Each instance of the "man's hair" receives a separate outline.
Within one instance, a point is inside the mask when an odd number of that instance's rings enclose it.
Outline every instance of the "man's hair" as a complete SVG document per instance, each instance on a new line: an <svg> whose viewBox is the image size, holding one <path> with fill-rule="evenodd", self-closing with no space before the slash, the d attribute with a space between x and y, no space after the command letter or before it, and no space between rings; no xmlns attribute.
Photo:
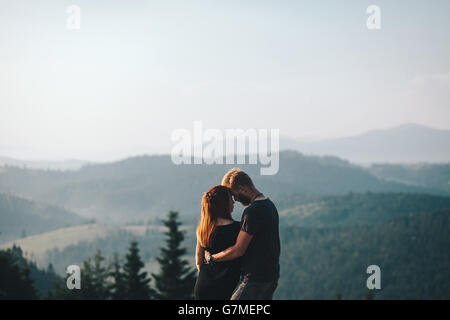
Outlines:
<svg viewBox="0 0 450 320"><path fill-rule="evenodd" d="M251 179L245 172L238 168L234 168L230 170L224 175L224 176L222 180L222 185L234 190L239 186L247 186L253 189L255 188L253 183Z"/></svg>

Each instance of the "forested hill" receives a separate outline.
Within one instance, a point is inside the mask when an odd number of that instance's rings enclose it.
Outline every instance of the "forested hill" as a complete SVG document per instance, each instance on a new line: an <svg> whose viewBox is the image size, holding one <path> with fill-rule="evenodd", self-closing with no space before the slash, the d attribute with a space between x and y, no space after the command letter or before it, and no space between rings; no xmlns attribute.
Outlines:
<svg viewBox="0 0 450 320"><path fill-rule="evenodd" d="M281 277L275 298L284 299L360 299L368 298L366 283L368 276L365 269L370 265L378 265L381 270L381 290L372 291L370 297L377 299L450 299L450 226L450 209L441 211L405 216L375 224L326 228L311 228L292 226L282 226L280 232L282 245L281 266Z"/></svg>
<svg viewBox="0 0 450 320"><path fill-rule="evenodd" d="M86 222L87 220L67 210L55 206L51 206L10 195L0 193L0 243L53 230L72 225L77 225Z"/></svg>
<svg viewBox="0 0 450 320"><path fill-rule="evenodd" d="M26 169L13 167L2 168L0 175L0 192L9 192L39 201L64 207L84 216L108 223L115 222L119 223L141 220L146 221L151 218L160 217L170 209L182 211L182 219L196 219L199 213L201 195L211 187L220 183L223 174L234 165L173 165L170 156L140 156L113 163L105 164L88 165L77 171L68 172ZM294 193L311 194L345 194L349 192L409 192L446 193L439 189L407 185L396 182L389 182L376 177L363 168L334 157L324 157L308 156L292 151L280 152L280 168L278 174L271 176L261 176L257 165L239 165L251 175L255 183L261 190L270 195L276 200L282 195Z"/></svg>
<svg viewBox="0 0 450 320"><path fill-rule="evenodd" d="M399 217L408 216L440 210L450 209L450 197L423 194L405 193L376 193L368 192L363 194L357 193L351 193L341 196L291 195L287 195L279 199L277 203L282 224L313 227L317 228L322 227L331 227L347 225L357 225L370 224L382 222Z"/></svg>
<svg viewBox="0 0 450 320"><path fill-rule="evenodd" d="M421 163L417 164L380 164L372 165L369 169L369 171L378 177L384 179L414 186L419 186L427 188L432 188L450 192L450 164L434 164Z"/></svg>
<svg viewBox="0 0 450 320"><path fill-rule="evenodd" d="M416 299L449 298L450 278L450 256L448 248L450 244L450 197L403 193L370 193L358 194L353 193L340 196L314 196L292 195L277 203L280 213L281 261L281 277L275 297L279 299L334 299L339 296L345 299L365 299L367 294L366 283L366 267L373 264L381 267L382 290L373 292L376 299ZM110 259L115 251L124 255L131 238L137 240L142 248L141 255L148 271L154 271L159 247L163 245L163 231L159 226L145 225L109 228L110 232L95 232L100 226L92 225L93 238L79 227L71 227L78 230L79 238L59 249L49 247L42 266L52 263L58 273L63 275L66 265L79 264L100 249ZM186 258L193 263L195 244L195 225L184 225L186 238L182 245L187 247ZM49 239L55 239L55 231L33 237L36 245L50 243ZM64 229L60 236L70 239L69 230ZM27 245L24 250L33 253L32 246ZM240 219L240 212L234 212L234 218ZM39 248L40 252L45 252L45 248Z"/></svg>

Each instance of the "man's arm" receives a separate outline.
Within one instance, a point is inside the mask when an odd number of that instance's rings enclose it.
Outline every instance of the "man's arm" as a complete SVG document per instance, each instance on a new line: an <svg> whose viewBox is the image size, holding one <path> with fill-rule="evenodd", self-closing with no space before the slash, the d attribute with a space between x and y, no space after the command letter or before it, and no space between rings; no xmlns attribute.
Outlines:
<svg viewBox="0 0 450 320"><path fill-rule="evenodd" d="M240 231L237 238L235 245L232 246L221 252L212 255L212 260L215 262L219 262L233 260L244 255L253 237L254 236L244 231Z"/></svg>

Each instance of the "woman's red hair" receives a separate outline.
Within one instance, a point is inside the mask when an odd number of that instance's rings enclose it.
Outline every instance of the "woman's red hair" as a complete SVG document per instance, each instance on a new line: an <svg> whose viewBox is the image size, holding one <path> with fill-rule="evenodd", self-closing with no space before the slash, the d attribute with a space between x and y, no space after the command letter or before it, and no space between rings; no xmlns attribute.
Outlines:
<svg viewBox="0 0 450 320"><path fill-rule="evenodd" d="M214 234L218 218L228 219L232 220L230 206L231 190L225 186L217 185L209 190L202 198L201 220L197 229L197 238L201 246L204 248L210 247Z"/></svg>

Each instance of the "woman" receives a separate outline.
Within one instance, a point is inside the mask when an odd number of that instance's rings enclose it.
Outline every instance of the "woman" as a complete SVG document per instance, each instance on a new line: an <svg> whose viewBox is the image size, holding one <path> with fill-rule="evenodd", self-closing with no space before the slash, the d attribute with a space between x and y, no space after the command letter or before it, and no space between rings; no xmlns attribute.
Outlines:
<svg viewBox="0 0 450 320"><path fill-rule="evenodd" d="M235 244L237 236L240 230L240 223L233 220L231 214L234 208L234 200L230 189L224 186L219 185L212 188L202 197L202 205L201 220L197 229L196 265L199 273L194 290L195 299L212 299L229 300L240 278L240 263L239 259L211 264L204 264L204 249L213 254L220 252Z"/></svg>

